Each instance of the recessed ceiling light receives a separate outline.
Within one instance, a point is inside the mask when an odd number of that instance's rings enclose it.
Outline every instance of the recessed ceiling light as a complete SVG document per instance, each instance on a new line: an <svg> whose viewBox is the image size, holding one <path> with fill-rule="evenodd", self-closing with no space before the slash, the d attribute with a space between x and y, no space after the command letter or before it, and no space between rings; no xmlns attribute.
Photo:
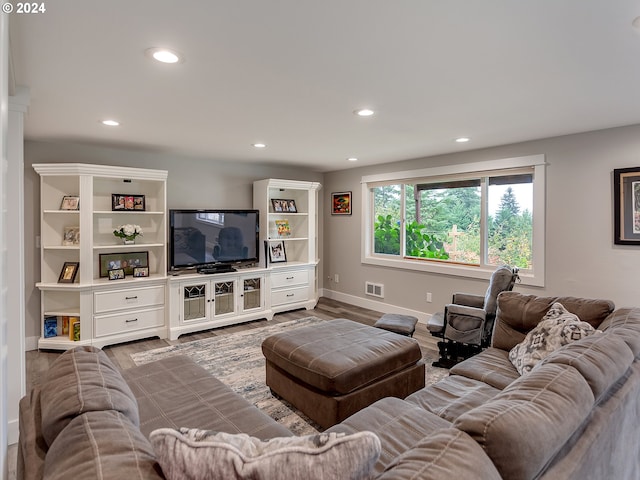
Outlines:
<svg viewBox="0 0 640 480"><path fill-rule="evenodd" d="M110 119L105 119L107 120L102 120L101 123L106 126L119 126L120 124L118 121Z"/></svg>
<svg viewBox="0 0 640 480"><path fill-rule="evenodd" d="M466 137L460 137L455 139L455 141L458 143L465 143L470 141L470 138Z"/></svg>
<svg viewBox="0 0 640 480"><path fill-rule="evenodd" d="M159 62L171 64L184 62L184 57L180 54L174 50L169 49L165 48L150 48L145 51L145 54L149 57Z"/></svg>
<svg viewBox="0 0 640 480"><path fill-rule="evenodd" d="M252 144L254 146L252 147L259 148L266 148L267 145L264 143L256 143Z"/></svg>
<svg viewBox="0 0 640 480"><path fill-rule="evenodd" d="M366 108L362 108L364 109L359 109L354 111L354 114L365 117L374 115L375 112L373 110Z"/></svg>
<svg viewBox="0 0 640 480"><path fill-rule="evenodd" d="M358 161L358 158L354 157L350 157L346 159L350 162L354 162Z"/></svg>

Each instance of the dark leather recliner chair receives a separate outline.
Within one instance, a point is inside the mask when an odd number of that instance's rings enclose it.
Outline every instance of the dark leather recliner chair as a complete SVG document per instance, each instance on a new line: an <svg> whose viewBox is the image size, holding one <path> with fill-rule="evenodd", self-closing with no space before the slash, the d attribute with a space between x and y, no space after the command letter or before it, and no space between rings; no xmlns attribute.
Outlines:
<svg viewBox="0 0 640 480"><path fill-rule="evenodd" d="M517 269L505 265L500 267L492 274L485 296L463 293L454 293L452 303L445 306L444 312L433 315L427 325L430 332L434 335L444 339L438 343L440 358L433 366L449 367L479 352L483 348L490 345L497 307L497 296L504 291L511 291L515 283L519 278Z"/></svg>

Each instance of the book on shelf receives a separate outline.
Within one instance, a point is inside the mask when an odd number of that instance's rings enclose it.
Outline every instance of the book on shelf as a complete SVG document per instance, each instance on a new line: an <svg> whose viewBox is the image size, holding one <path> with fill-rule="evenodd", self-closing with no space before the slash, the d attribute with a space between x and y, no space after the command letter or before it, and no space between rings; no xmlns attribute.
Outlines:
<svg viewBox="0 0 640 480"><path fill-rule="evenodd" d="M80 339L80 321L79 317L77 317L71 316L73 317L69 317L69 339L75 341L79 341Z"/></svg>
<svg viewBox="0 0 640 480"><path fill-rule="evenodd" d="M291 236L291 231L290 227L289 222L286 218L281 220L275 220L275 224L277 229L277 235L280 237L286 237Z"/></svg>
<svg viewBox="0 0 640 480"><path fill-rule="evenodd" d="M61 329L61 335L68 336L69 334L70 321L70 317L68 316L62 316Z"/></svg>
<svg viewBox="0 0 640 480"><path fill-rule="evenodd" d="M49 338L58 336L58 316L47 316L44 320L44 338Z"/></svg>

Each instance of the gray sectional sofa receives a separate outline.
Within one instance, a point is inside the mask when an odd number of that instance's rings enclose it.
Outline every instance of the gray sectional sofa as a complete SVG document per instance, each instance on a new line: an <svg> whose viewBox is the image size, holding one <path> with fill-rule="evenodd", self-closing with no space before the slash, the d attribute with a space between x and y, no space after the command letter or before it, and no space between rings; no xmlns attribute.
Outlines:
<svg viewBox="0 0 640 480"><path fill-rule="evenodd" d="M450 376L405 398L384 398L327 430L331 433L373 432L380 438L381 454L371 473L372 478L387 479L419 478L428 479L472 478L477 479L638 479L640 468L640 309L613 309L611 302L567 297L545 298L506 292L500 295L492 347L452 368ZM183 356L175 357L129 369L121 375L102 351L85 347L65 352L53 365L44 382L22 399L20 406L20 431L18 479L163 478L148 437L153 429L165 427L193 427L233 433L242 432L264 439L292 434ZM601 331L554 351L529 373L520 376L507 355L541 319L556 301Z"/></svg>

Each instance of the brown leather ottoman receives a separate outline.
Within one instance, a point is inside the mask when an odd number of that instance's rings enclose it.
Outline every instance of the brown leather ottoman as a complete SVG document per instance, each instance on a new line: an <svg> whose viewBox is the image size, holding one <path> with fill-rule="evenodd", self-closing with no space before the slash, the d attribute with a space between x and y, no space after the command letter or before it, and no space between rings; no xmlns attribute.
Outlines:
<svg viewBox="0 0 640 480"><path fill-rule="evenodd" d="M337 319L272 335L263 341L262 350L266 359L266 383L274 393L291 403L324 428L328 428L381 398L390 396L403 398L425 386L425 369L419 345L414 339L344 319Z"/></svg>

